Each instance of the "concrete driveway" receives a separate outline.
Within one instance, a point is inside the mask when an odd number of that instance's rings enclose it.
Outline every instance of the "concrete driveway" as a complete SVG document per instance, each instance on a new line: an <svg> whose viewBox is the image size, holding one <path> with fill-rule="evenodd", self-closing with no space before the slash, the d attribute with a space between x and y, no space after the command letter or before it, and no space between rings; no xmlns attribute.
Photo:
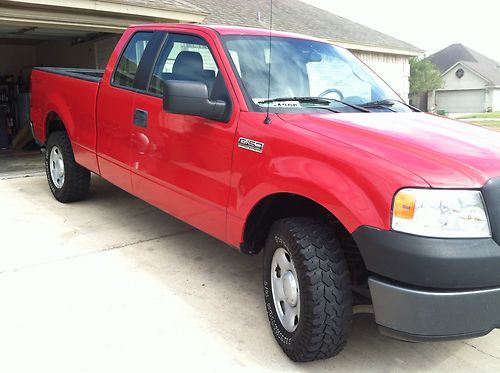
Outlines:
<svg viewBox="0 0 500 373"><path fill-rule="evenodd" d="M480 339L456 342L414 344L395 341L378 334L371 315L358 315L354 321L354 331L344 352L335 359L306 364L295 364L288 360L274 341L264 310L261 289L261 257L248 257L167 215L98 178L94 178L88 201L67 205L58 204L51 196L43 176L0 180L0 372L173 372L179 370L221 371L247 369L254 371L337 371L341 372L392 371L459 371L482 372L500 371L500 330Z"/></svg>

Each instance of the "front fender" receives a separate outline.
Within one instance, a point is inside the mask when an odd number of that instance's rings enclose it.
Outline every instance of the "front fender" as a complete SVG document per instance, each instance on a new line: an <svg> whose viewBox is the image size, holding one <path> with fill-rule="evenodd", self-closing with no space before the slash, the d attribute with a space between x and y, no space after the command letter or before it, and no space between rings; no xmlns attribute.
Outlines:
<svg viewBox="0 0 500 373"><path fill-rule="evenodd" d="M228 229L237 229L240 241L246 219L257 204L266 197L278 193L293 193L314 201L331 212L344 226L351 233L363 224L382 229L389 229L392 200L395 192L405 186L415 186L428 187L427 183L418 176L374 155L350 145L335 141L279 121L279 117L274 117L272 126L257 126L246 123L240 123L239 131L247 133L242 137L264 142L264 150L261 154L238 147L235 148L231 193L227 213L242 225L233 224ZM241 120L248 120L250 114L257 115L261 113L246 113ZM234 233L228 232L235 240Z"/></svg>

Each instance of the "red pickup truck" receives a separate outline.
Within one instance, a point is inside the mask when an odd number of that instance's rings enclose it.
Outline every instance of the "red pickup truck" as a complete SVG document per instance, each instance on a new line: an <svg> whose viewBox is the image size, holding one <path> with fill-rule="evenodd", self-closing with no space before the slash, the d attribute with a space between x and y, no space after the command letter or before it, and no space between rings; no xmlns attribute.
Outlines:
<svg viewBox="0 0 500 373"><path fill-rule="evenodd" d="M500 324L500 134L419 111L406 103L367 67L343 48L305 36L236 27L156 24L130 27L120 40L105 71L49 68L36 68L32 75L32 126L37 140L46 147L46 167L49 186L56 199L64 203L85 199L89 188L91 172L247 254L262 254L265 305L273 333L285 353L294 361L307 361L334 356L342 350L350 333L353 313L367 308L373 311L382 333L408 341L458 339L485 335Z"/></svg>

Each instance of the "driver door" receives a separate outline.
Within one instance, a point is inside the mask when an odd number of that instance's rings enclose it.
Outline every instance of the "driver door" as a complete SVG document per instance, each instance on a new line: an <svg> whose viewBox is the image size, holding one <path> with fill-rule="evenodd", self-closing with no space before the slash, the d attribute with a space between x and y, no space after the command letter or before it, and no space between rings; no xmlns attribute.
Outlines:
<svg viewBox="0 0 500 373"><path fill-rule="evenodd" d="M191 34L171 33L166 38L153 69L147 91L138 93L136 97L135 106L143 115L143 125L134 125L132 131L132 176L134 193L142 198L198 228L220 239L225 239L226 212L229 190L232 154L237 121L237 111L234 106L229 122L225 123L194 116L181 115L168 113L163 110L163 83L167 80L185 80L200 81L207 85L211 96L225 99L233 106L228 89L226 72L220 69L221 65L214 56L210 42L201 36Z"/></svg>

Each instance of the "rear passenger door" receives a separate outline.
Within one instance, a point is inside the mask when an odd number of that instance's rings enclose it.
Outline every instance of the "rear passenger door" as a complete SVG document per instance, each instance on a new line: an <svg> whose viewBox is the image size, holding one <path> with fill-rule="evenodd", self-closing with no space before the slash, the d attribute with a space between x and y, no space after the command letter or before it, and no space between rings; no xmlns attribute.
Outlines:
<svg viewBox="0 0 500 373"><path fill-rule="evenodd" d="M163 83L168 80L178 80L199 81L206 84L212 99L224 98L231 102L226 71L220 69L222 65L208 39L200 35L169 33L153 67L146 92L138 93L135 105L147 118L147 124L143 126L134 126L132 133L132 152L134 193L166 211L199 228L221 239L225 239L226 209L228 200L232 152L236 128L237 110L234 106L230 108L232 114L229 123L219 122L198 117L166 113L163 109Z"/></svg>

